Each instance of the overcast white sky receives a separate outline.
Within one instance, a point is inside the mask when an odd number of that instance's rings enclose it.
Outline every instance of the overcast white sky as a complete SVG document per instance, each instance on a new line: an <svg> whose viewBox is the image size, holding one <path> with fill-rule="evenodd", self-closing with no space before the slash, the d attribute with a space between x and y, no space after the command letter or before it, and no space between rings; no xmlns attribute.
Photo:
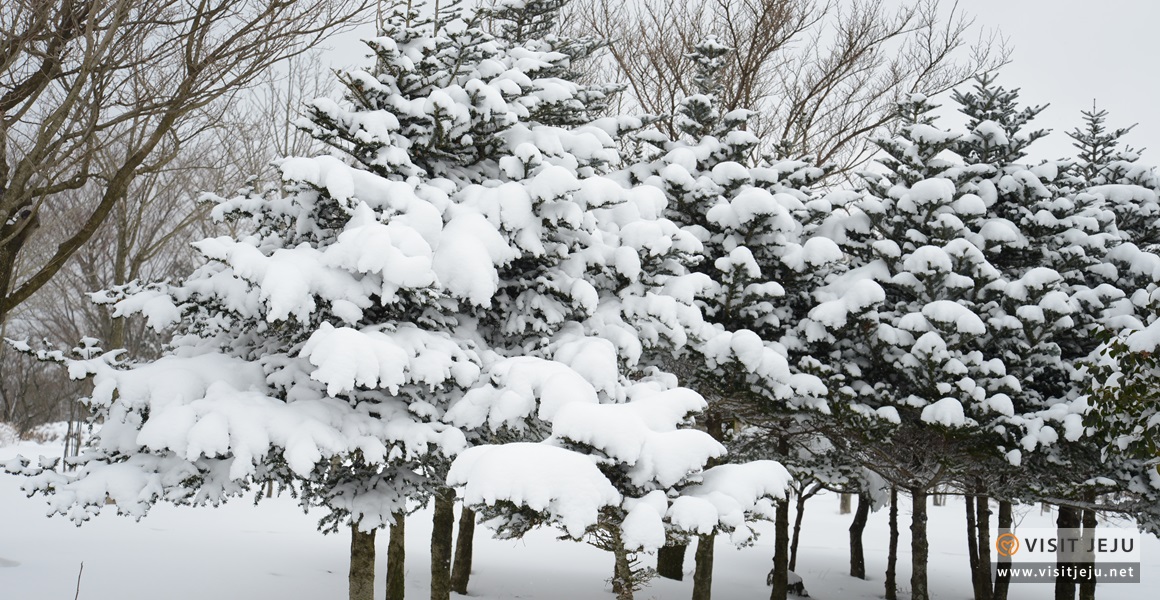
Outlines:
<svg viewBox="0 0 1160 600"><path fill-rule="evenodd" d="M1013 48L1012 63L1000 70L1000 85L1021 88L1023 105L1050 104L1037 121L1039 127L1052 129L1054 133L1031 148L1033 159L1071 157L1070 139L1064 134L1080 124L1080 110L1090 109L1093 99L1109 113L1109 126L1122 127L1139 123L1126 139L1130 146L1147 149L1143 157L1146 163L1160 165L1160 59L1157 30L1160 25L1160 0L960 0L960 8L977 17L976 27L985 30L999 27ZM335 41L335 64L359 64L367 49L355 40L370 34L368 29ZM955 0L942 0L948 7Z"/></svg>
<svg viewBox="0 0 1160 600"><path fill-rule="evenodd" d="M1063 134L1080 124L1080 110L1090 109L1094 98L1100 108L1109 110L1109 125L1119 127L1140 123L1125 139L1135 148L1145 147L1144 160L1151 164L1160 164L1160 117L1157 110L1160 91L1160 48L1157 44L1157 28L1160 24L1160 0L961 0L961 7L977 16L977 25L986 28L998 27L1006 35L1014 49L1013 62L1001 70L999 82L1003 87L1020 87L1023 104L1050 104L1036 123L1055 132L1032 147L1035 158L1071 156L1070 138Z"/></svg>

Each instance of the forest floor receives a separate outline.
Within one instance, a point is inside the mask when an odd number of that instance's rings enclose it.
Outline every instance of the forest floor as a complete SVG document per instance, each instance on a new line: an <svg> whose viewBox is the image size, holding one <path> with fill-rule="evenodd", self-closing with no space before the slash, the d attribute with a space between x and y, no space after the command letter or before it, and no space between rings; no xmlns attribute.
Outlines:
<svg viewBox="0 0 1160 600"><path fill-rule="evenodd" d="M325 536L315 529L322 512L305 513L288 494L255 504L242 498L217 508L157 506L139 523L107 511L79 528L61 517L46 518L43 498L25 498L19 477L0 473L0 598L7 600L61 600L75 598L81 565L79 600L216 600L247 599L305 600L345 598L349 538L343 533ZM469 599L592 600L613 598L607 582L612 570L612 556L582 543L558 540L553 530L536 531L519 541L494 541L483 526L478 529ZM848 528L852 515L840 515L838 498L821 494L807 502L797 569L813 599L858 600L882 598L888 529L885 509L872 514L864 535L869 581L848 577ZM931 597L943 600L971 599L963 501L952 496L946 505L929 507ZM764 582L772 561L772 523L761 523L763 534L753 546L735 550L723 535L718 537L712 597L719 600L756 600L769 597ZM428 597L430 513L426 509L409 517L407 527L407 597L416 599ZM1100 585L1097 597L1106 600L1152 600L1160 584L1160 539L1145 534L1141 543L1142 583ZM655 579L635 596L640 600L689 598L694 552L689 549L683 582ZM909 597L909 500L900 511L899 568L900 598ZM0 462L15 456L60 455L60 446L21 442L0 447ZM1054 515L1035 506L1016 506L1017 527L1052 527ZM1011 600L1046 600L1052 597L1051 584L1013 584ZM384 595L386 534L379 535L379 599ZM1107 526L1132 526L1123 522L1107 522Z"/></svg>

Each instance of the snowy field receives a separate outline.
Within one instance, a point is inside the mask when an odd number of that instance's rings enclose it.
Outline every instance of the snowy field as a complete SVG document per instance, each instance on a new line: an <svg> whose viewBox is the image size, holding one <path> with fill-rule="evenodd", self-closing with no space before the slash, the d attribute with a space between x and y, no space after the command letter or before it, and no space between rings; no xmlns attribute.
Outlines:
<svg viewBox="0 0 1160 600"><path fill-rule="evenodd" d="M240 499L217 509L158 506L140 523L108 513L79 528L63 518L46 518L43 500L24 498L18 477L0 474L0 600L73 599L80 563L85 563L79 592L81 600L334 599L346 596L347 536L319 534L314 527L320 514L304 514L288 496L257 504ZM482 599L581 600L613 598L606 582L612 571L612 556L583 544L556 540L552 531L536 532L520 542L490 540L482 528L478 531L470 597ZM847 531L852 515L839 515L835 496L817 496L807 504L798 568L813 598L862 600L881 597L887 535L886 511L872 514L865 535L869 582L847 577ZM930 508L931 586L933 599L970 599L962 502L952 499L947 506ZM719 600L749 600L769 597L763 581L772 561L772 524L755 546L737 551L719 539L713 594ZM430 514L424 510L408 519L408 598L426 598L428 585ZM1152 600L1160 583L1160 540L1146 535L1142 545L1142 584L1101 585L1097 597L1108 600ZM637 599L686 599L691 593L691 577L681 583L657 578ZM909 580L908 510L900 510L900 591L905 599ZM59 454L59 447L24 442L0 448L0 461L20 455ZM1050 527L1054 516L1035 507L1017 506L1017 522L1024 527ZM1050 599L1050 585L1012 585L1012 600ZM379 536L379 598L383 593L386 532ZM687 555L686 573L692 574L692 550Z"/></svg>

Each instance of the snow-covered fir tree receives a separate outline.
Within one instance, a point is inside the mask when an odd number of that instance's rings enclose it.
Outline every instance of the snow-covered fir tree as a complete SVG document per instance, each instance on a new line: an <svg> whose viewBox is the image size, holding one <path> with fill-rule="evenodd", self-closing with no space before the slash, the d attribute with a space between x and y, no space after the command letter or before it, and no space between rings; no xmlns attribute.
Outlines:
<svg viewBox="0 0 1160 600"><path fill-rule="evenodd" d="M1123 138L1135 126L1110 130L1106 125L1108 113L1093 106L1092 111L1081 111L1083 125L1068 133L1076 149L1076 156L1067 170L1068 182L1073 191L1095 196L1115 214L1121 238L1144 250L1155 251L1160 245L1160 178L1155 169L1141 161L1141 152L1123 143Z"/></svg>
<svg viewBox="0 0 1160 600"><path fill-rule="evenodd" d="M936 127L931 112L935 105L919 94L899 105L903 125L897 135L879 142L885 156L880 162L884 170L865 174L867 193L855 206L838 239L850 260L834 271L819 294L820 304L810 311L807 331L819 339L829 339L837 351L828 356L835 417L842 433L833 440L890 482L909 491L913 501L911 590L915 598L927 598L925 513L927 492L970 463L975 446L998 445L994 428L1009 412L1009 399L1019 388L1005 372L1003 362L986 349L988 303L983 290L1002 284L1001 275L984 254L986 201L977 194L961 192L960 187L970 174L951 152L962 136Z"/></svg>
<svg viewBox="0 0 1160 600"><path fill-rule="evenodd" d="M972 91L951 95L967 118L967 131L954 147L970 174L960 189L978 195L988 205L980 232L982 249L1001 276L996 284L980 293L988 301L986 353L1000 359L1016 390L1001 409L1013 422L994 429L1002 438L989 452L976 454L976 461L958 483L976 507L969 521L969 552L976 598L1006 598L1006 581L990 581L990 497L1000 499L998 527L1012 527L1011 501L1033 497L1027 471L1037 464L1055 471L1060 447L1055 444L1060 423L1039 414L1048 409L1071 422L1067 438L1074 443L1075 407L1065 403L1077 397L1076 364L1094 346L1085 344L1107 296L1092 304L1079 301L1091 295L1088 279L1106 251L1112 217L1095 203L1067 201L1060 175L1068 163L1048 162L1032 167L1023 162L1028 146L1046 135L1045 130L1027 130L1027 126L1044 107L1018 107L1018 91L1002 88L992 75L977 78ZM1052 473L1045 473L1045 481L1055 481Z"/></svg>
<svg viewBox="0 0 1160 600"><path fill-rule="evenodd" d="M171 350L159 361L135 365L113 352L68 364L73 377L92 377L96 392L86 401L101 426L72 474L26 463L12 467L31 476L29 489L48 494L55 510L84 521L112 499L118 511L140 517L156 501L213 505L270 481L293 490L305 505L329 508L324 528L350 527L352 538L351 598L369 598L373 585L374 532L435 497L431 597L449 597L451 501L445 479L452 458L472 444L509 456L561 457L557 471L579 461L604 465L616 495L606 494L597 519L570 533L618 539L616 552L653 548L655 527L748 531L743 520L771 496L784 495L785 470L768 460L734 476L698 474L723 448L705 433L677 429L699 401L641 358L685 343L704 323L692 300L665 287L672 276L684 273L684 257L700 251L699 241L663 217L665 197L652 186L629 187L600 174L617 163L616 136L643 123L638 119L592 118L605 93L561 78L574 55L554 50L563 40L511 42L483 32L476 14L441 11L431 18L400 11L387 20L381 36L367 41L375 54L375 67L343 73L344 100L315 100L299 125L333 148L331 155L282 159L283 189L219 198L214 217L237 220L239 236L206 239L195 245L207 262L180 283L119 291L118 314L144 313L156 327L177 326ZM633 443L642 434L663 441L653 456L626 455L586 437L582 426L601 426L634 412L639 426L595 432L614 446ZM499 500L533 509L557 490L542 481L529 497L468 496L476 506ZM711 492L736 500L740 515L696 497L695 488L723 479ZM558 416L587 410L604 415L561 432ZM669 457L669 440L701 445L690 460ZM455 484L504 488L504 483L468 475L454 477ZM619 592L632 592L618 561ZM657 510L644 516L634 507L643 502ZM636 468L652 477L620 477Z"/></svg>
<svg viewBox="0 0 1160 600"><path fill-rule="evenodd" d="M672 123L681 136L673 140L655 130L640 134L653 158L631 166L626 173L630 178L663 189L668 200L666 215L700 240L703 248L689 275L680 278L712 326L689 344L681 355L664 361L710 403L699 424L715 438L746 450L745 457L775 458L793 470L792 458L809 454L789 451L792 445L810 446L816 434L804 436L813 410L825 410L825 388L811 371L807 356L811 350L797 326L814 302L810 292L820 284L820 266L843 259L839 247L818 232L832 212L832 201L851 197L841 192L828 197L817 185L827 172L807 159L755 158L759 140L746 129L749 111L737 110L722 114L717 103L723 87L717 78L731 50L711 37L691 48L697 90L681 101ZM707 599L713 536L700 537L693 597ZM778 553L784 568L788 553L787 503L778 502ZM774 578L775 589L784 588L787 574L783 568Z"/></svg>

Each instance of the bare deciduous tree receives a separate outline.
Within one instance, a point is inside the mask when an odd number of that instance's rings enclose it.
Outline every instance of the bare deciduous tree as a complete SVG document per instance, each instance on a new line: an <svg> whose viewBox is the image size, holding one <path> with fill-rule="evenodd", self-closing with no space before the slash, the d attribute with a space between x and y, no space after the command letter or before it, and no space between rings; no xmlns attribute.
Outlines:
<svg viewBox="0 0 1160 600"><path fill-rule="evenodd" d="M186 144L213 125L235 93L257 81L276 62L299 54L367 13L374 0L9 0L0 5L0 322L57 274L72 256L91 239L130 192L141 173L161 171ZM84 213L65 230L46 259L17 272L18 260L37 236L45 214L55 210L64 196L83 190L88 199Z"/></svg>
<svg viewBox="0 0 1160 600"><path fill-rule="evenodd" d="M844 173L866 161L875 150L870 138L892 122L894 102L912 92L934 95L1006 63L1010 54L1004 40L995 32L970 43L974 20L962 13L958 2L919 0L890 3L879 0L687 0L578 0L568 25L582 32L593 32L609 40L610 57L602 76L626 83L628 105L654 115L672 116L684 97L697 93L690 51L693 45L711 36L734 50L719 79L725 87L719 99L722 110L747 109L756 112L750 126L771 150L784 155L811 156L837 165L836 173ZM668 134L677 135L670 118L657 123Z"/></svg>
<svg viewBox="0 0 1160 600"><path fill-rule="evenodd" d="M190 271L197 257L188 243L239 224L212 223L209 217L210 203L197 201L204 191L230 195L242 184L260 189L280 184L271 162L278 157L311 154L315 140L292 125L307 101L324 94L329 71L315 51L293 57L261 76L255 87L234 99L214 116L217 122L184 142L171 160L155 169L139 171L123 200L116 205L87 244L72 255L57 274L0 322L0 338L27 340L39 348L46 342L64 350L86 336L96 337L104 348L124 348L133 360L157 357L166 336L150 329L143 317L113 318L109 307L94 304L89 293L116 288L133 282L170 280ZM85 395L84 385L69 381L64 370L0 343L0 422L9 421L21 430L49 421L81 421L74 399ZM62 191L53 200L53 210L40 213L38 235L27 243L18 258L14 273L30 272L49 260L55 250L54 240L64 239L91 212L91 199L100 194L101 181L95 179L79 189ZM94 149L98 162L111 163L125 152L117 140L112 145Z"/></svg>

